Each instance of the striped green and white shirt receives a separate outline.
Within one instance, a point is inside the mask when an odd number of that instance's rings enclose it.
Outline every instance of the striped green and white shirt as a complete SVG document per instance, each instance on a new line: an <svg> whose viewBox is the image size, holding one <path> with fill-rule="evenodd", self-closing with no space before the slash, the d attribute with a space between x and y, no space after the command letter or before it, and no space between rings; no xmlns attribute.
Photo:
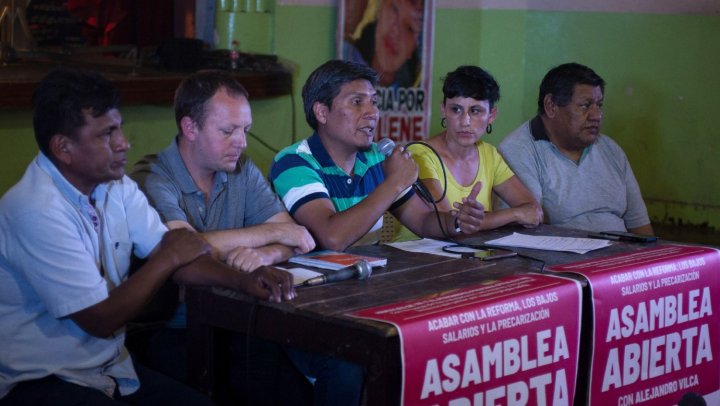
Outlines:
<svg viewBox="0 0 720 406"><path fill-rule="evenodd" d="M270 179L276 192L283 201L291 216L304 204L315 199L330 199L336 211L341 212L352 207L367 197L385 178L382 162L386 159L374 143L368 151L359 151L357 157L352 175L348 175L334 163L318 136L315 132L311 137L283 149L276 156L270 171ZM380 217L367 236L355 244L375 242L382 224L382 217ZM393 204L389 210L399 207L409 199L414 192L409 187Z"/></svg>

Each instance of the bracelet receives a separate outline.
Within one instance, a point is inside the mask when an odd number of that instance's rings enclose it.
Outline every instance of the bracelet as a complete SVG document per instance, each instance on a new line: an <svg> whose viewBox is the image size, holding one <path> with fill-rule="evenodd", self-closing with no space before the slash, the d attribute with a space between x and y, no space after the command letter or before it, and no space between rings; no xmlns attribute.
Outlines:
<svg viewBox="0 0 720 406"><path fill-rule="evenodd" d="M460 233L462 232L460 224L459 219L458 217L455 217L454 222L455 229L455 233Z"/></svg>

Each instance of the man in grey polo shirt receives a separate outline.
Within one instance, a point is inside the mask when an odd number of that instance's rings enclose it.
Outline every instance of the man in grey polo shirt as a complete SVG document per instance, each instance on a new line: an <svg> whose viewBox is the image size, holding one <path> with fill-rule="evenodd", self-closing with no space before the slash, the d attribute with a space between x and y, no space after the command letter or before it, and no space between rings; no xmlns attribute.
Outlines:
<svg viewBox="0 0 720 406"><path fill-rule="evenodd" d="M253 122L246 89L225 71L206 71L191 75L180 84L175 96L175 117L179 133L170 146L155 156L148 156L138 163L132 175L142 188L168 228L186 228L201 233L214 249L214 255L240 271L249 272L263 266L279 263L294 255L308 252L315 247L315 242L307 230L294 222L257 167L243 153L248 144L246 136ZM184 334L185 320L184 307L180 306L179 310L162 331L151 339L146 352L147 363L170 374L183 370L182 364L171 365L172 360L184 360ZM253 363L251 395L258 395L258 402L271 400L275 388L262 386L259 375L277 370L277 359L285 356L276 345L253 339ZM237 357L244 358L246 340L244 336L232 340ZM284 378L267 377L264 382L270 384L275 380ZM245 368L237 368L244 376ZM182 372L175 377L183 379ZM172 348L176 352L167 354ZM238 360L235 365L246 361Z"/></svg>
<svg viewBox="0 0 720 406"><path fill-rule="evenodd" d="M248 144L246 136L253 122L247 92L241 84L224 72L212 71L199 73L186 78L177 90L175 100L175 116L179 134L169 147L154 157L147 157L136 166L133 176L139 183L169 228L187 228L200 232L214 248L218 256L237 269L251 271L263 265L271 265L285 260L294 254L306 253L314 248L315 244L308 231L294 222L257 167L243 153Z"/></svg>
<svg viewBox="0 0 720 406"><path fill-rule="evenodd" d="M559 226L594 231L625 231L652 235L653 231L638 185L626 156L621 148L609 137L599 132L603 114L604 80L588 67L575 63L568 63L556 67L548 72L541 83L538 101L538 115L508 135L500 144L498 148L508 164L541 203L545 212L545 222Z"/></svg>

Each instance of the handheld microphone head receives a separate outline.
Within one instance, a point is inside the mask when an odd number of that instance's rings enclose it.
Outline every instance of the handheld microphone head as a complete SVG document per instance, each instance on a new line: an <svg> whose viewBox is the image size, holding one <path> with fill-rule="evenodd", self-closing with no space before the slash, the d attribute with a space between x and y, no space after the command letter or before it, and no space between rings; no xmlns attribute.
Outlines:
<svg viewBox="0 0 720 406"><path fill-rule="evenodd" d="M395 144L391 139L387 138L381 138L377 143L379 150L383 155L387 157L387 156L391 155L395 147Z"/></svg>
<svg viewBox="0 0 720 406"><path fill-rule="evenodd" d="M431 194L419 179L414 182L413 187L418 195L427 202L431 203L435 201ZM387 138L381 138L377 143L380 152L387 157L391 155L395 147L395 143L391 139Z"/></svg>
<svg viewBox="0 0 720 406"><path fill-rule="evenodd" d="M329 283L347 280L353 278L364 280L369 278L372 273L372 268L366 260L361 260L352 265L335 271L329 274L317 276L306 280L301 284L304 286L314 286Z"/></svg>
<svg viewBox="0 0 720 406"><path fill-rule="evenodd" d="M354 264L357 271L357 277L359 280L363 280L367 279L371 276L372 272L372 268L366 260L361 260Z"/></svg>

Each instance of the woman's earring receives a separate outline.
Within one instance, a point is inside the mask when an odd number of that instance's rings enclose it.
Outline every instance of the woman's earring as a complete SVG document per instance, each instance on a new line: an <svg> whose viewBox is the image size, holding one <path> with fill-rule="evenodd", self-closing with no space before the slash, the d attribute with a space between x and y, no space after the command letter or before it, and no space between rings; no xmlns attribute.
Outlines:
<svg viewBox="0 0 720 406"><path fill-rule="evenodd" d="M441 120L440 124L442 128L447 128L447 121L446 117L442 117Z"/></svg>
<svg viewBox="0 0 720 406"><path fill-rule="evenodd" d="M492 125L493 124L489 123L486 128L486 132L489 134L492 133L493 127L492 129Z"/></svg>

